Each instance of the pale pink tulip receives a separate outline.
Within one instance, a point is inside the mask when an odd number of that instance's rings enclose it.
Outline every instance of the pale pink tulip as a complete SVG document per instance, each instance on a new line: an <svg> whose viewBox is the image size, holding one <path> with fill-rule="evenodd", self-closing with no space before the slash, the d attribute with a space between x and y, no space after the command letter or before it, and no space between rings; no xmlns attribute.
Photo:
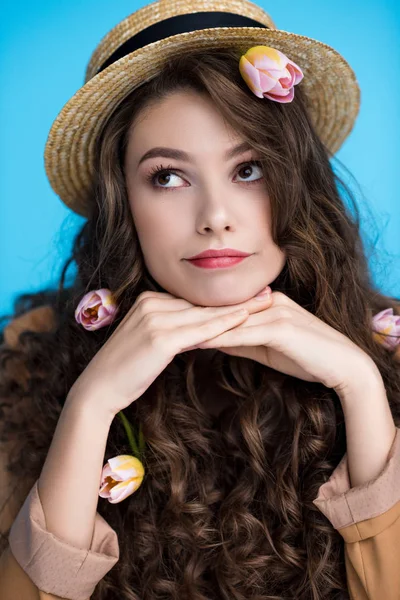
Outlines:
<svg viewBox="0 0 400 600"><path fill-rule="evenodd" d="M394 350L400 343L400 315L393 315L393 308L388 308L378 313L372 318L373 330L373 338L384 346L387 350Z"/></svg>
<svg viewBox="0 0 400 600"><path fill-rule="evenodd" d="M299 83L303 79L304 75L300 67L279 50L266 46L261 45L250 48L245 54L241 56L239 63L239 70L244 80L255 95L260 98L264 97L282 103L287 103L292 101L294 96L294 91L293 87Z"/></svg>
<svg viewBox="0 0 400 600"><path fill-rule="evenodd" d="M118 310L114 297L109 289L104 288L92 291L84 295L77 307L75 311L75 317L76 321L89 331L96 330L109 324L114 320Z"/></svg>
<svg viewBox="0 0 400 600"><path fill-rule="evenodd" d="M142 482L144 475L144 468L142 462L136 457L129 455L119 455L108 460L102 470L100 487L99 492L99 496L103 498L107 498L110 503L119 503L138 489Z"/></svg>

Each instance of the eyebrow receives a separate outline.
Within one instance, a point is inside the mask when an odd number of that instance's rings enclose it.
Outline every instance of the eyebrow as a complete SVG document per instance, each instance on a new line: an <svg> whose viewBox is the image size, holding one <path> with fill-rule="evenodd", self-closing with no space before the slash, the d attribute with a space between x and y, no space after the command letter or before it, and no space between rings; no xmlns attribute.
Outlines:
<svg viewBox="0 0 400 600"><path fill-rule="evenodd" d="M139 161L138 166L143 162L148 159L157 157L170 158L187 162L189 162L193 160L192 156L188 153L178 149L163 147L154 147L146 152ZM225 154L225 160L228 160L249 150L253 149L251 145L246 141L245 141L227 151Z"/></svg>

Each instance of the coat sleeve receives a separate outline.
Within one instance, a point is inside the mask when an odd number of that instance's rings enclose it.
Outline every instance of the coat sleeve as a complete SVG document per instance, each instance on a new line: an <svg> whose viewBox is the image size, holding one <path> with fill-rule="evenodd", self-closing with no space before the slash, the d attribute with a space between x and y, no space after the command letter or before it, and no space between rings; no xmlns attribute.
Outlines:
<svg viewBox="0 0 400 600"><path fill-rule="evenodd" d="M345 560L348 589L352 600L399 600L400 596L400 428L396 428L396 434L384 468L376 478L359 486L351 487L346 453L327 482L319 488L317 497L313 502L328 519L345 540Z"/></svg>
<svg viewBox="0 0 400 600"><path fill-rule="evenodd" d="M25 600L89 600L97 584L119 559L119 547L117 534L98 512L96 514L94 531L90 549L85 549L74 547L47 530L43 509L38 492L37 482L15 482L6 467L8 463L8 454L12 449L0 443L0 532L1 536L0 577L0 600L14 600L18 598ZM4 335L5 343L11 346L17 345L19 333L27 329L38 330L48 327L49 307L39 307L14 320L5 328ZM24 377L22 370L20 376Z"/></svg>

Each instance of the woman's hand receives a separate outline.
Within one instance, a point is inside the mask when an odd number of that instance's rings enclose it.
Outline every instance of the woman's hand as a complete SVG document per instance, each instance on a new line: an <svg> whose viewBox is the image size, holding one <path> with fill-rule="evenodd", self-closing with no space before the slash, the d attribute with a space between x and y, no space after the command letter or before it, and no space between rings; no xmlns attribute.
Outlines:
<svg viewBox="0 0 400 600"><path fill-rule="evenodd" d="M67 397L72 401L78 399L78 405L83 401L94 403L95 409L109 415L113 416L140 397L177 354L185 351L197 344L221 334L243 322L249 313L237 314L238 310L245 307L254 311L262 309L265 305L252 299L244 303L229 306L211 307L196 306L189 302L166 293L147 291L141 294L113 333L92 359L73 385Z"/></svg>
<svg viewBox="0 0 400 600"><path fill-rule="evenodd" d="M266 308L254 314L249 314L248 318L233 328L205 342L198 344L196 348L215 348L227 354L248 358L286 374L308 381L321 383L339 393L347 388L362 369L377 369L371 358L359 347L344 335L316 317L281 292L272 292L271 300Z"/></svg>

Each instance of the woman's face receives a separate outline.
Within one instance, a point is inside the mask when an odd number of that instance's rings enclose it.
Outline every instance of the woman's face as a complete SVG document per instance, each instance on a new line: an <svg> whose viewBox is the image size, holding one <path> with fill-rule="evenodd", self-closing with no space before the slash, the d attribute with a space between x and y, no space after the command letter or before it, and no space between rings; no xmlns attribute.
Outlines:
<svg viewBox="0 0 400 600"><path fill-rule="evenodd" d="M270 205L266 184L260 167L248 162L260 158L250 149L228 155L243 140L225 123L208 98L190 91L175 93L142 111L139 117L131 127L125 159L125 169L129 203L146 265L153 278L169 293L197 305L212 306L236 304L251 298L278 276L285 264L285 256L270 237ZM251 254L233 266L212 269L198 267L186 259L206 249L232 248ZM169 172L154 174L154 169L161 167Z"/></svg>

